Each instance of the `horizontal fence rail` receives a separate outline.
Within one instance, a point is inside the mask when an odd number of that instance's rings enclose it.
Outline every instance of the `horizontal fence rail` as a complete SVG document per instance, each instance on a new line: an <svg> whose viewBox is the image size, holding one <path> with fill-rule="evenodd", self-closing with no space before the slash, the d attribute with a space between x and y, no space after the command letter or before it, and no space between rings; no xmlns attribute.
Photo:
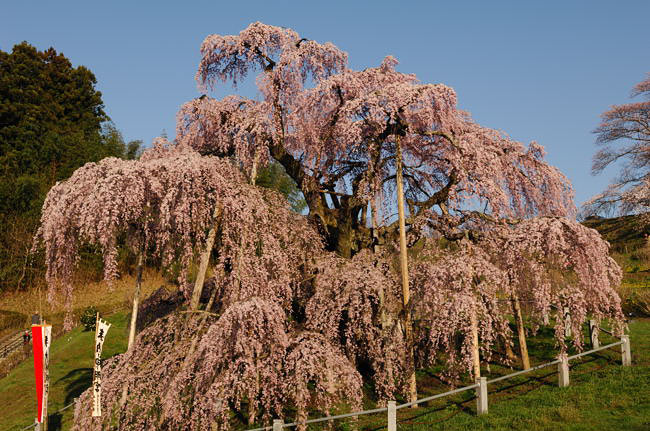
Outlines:
<svg viewBox="0 0 650 431"><path fill-rule="evenodd" d="M4 358L8 356L15 351L19 349L18 348L24 344L26 344L21 335L18 336L18 337L4 345L0 350L0 358Z"/></svg>
<svg viewBox="0 0 650 431"><path fill-rule="evenodd" d="M550 366L558 364L562 361L558 359L547 363L542 364L523 370L518 371L513 373L498 377L488 381L487 384L492 384L504 380L509 379L516 376L532 372Z"/></svg>
<svg viewBox="0 0 650 431"><path fill-rule="evenodd" d="M57 414L62 412L66 410L70 407L74 405L78 399L76 397L71 403L67 405L52 414ZM36 428L38 431L40 423L34 423L22 429L21 431L30 430L28 429Z"/></svg>
<svg viewBox="0 0 650 431"><path fill-rule="evenodd" d="M584 352L570 356L567 359L569 360L576 359L580 357L588 355L596 352L614 347L618 345L623 345L625 341L619 341L607 345Z"/></svg>
<svg viewBox="0 0 650 431"><path fill-rule="evenodd" d="M410 402L396 406L396 410L426 402L447 396L453 395L459 393L479 387L479 383L475 383L475 384L446 392L439 394L420 399Z"/></svg>

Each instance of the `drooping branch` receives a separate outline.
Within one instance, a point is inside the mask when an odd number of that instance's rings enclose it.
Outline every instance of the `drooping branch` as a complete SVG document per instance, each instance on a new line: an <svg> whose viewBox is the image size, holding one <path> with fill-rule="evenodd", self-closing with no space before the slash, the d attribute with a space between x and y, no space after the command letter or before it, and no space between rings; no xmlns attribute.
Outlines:
<svg viewBox="0 0 650 431"><path fill-rule="evenodd" d="M594 132L597 136L596 143L601 147L593 157L592 174L598 174L615 163L621 166L619 174L603 193L595 196L582 206L582 215L607 214L615 210L622 214L647 212L650 207L649 202L645 197L647 194L650 163L650 74L645 79L634 87L631 97L644 96L645 101L613 106L601 115L601 122Z"/></svg>

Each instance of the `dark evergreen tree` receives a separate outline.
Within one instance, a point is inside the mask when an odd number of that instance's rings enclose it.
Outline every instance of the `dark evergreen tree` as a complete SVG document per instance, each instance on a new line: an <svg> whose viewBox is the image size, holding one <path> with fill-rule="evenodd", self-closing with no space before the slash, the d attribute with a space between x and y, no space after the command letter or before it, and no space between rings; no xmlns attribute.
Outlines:
<svg viewBox="0 0 650 431"><path fill-rule="evenodd" d="M101 93L95 88L96 78L90 70L83 66L74 67L66 57L52 48L41 52L26 42L14 46L11 53L0 51L0 289L23 286L30 277L27 258L45 194L53 184L70 176L74 170L89 161L96 161L108 156L122 157L131 153L136 156L139 148L128 149L119 133L105 113Z"/></svg>

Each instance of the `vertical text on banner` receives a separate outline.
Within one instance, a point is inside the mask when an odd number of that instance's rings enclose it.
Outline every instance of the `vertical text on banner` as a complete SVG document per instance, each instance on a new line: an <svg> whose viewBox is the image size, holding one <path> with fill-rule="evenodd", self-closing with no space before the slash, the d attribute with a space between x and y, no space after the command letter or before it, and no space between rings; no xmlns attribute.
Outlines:
<svg viewBox="0 0 650 431"><path fill-rule="evenodd" d="M106 334L111 325L99 318L98 314L96 322L95 353L93 377L93 407L92 416L95 417L101 416L101 353Z"/></svg>

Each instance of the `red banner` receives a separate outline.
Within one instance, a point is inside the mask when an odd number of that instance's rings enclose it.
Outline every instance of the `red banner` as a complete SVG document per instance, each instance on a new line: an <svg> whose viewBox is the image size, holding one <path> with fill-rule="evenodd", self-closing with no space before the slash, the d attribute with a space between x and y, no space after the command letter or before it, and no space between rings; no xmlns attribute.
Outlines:
<svg viewBox="0 0 650 431"><path fill-rule="evenodd" d="M43 327L40 325L32 325L32 332L33 350L34 358L34 368L36 388L37 398L37 422L42 423L42 407L44 383L43 350Z"/></svg>
<svg viewBox="0 0 650 431"><path fill-rule="evenodd" d="M48 375L49 351L51 339L51 325L32 325L32 335L34 359L34 369L37 399L37 422L42 423L46 414L47 404L47 396L49 380Z"/></svg>

